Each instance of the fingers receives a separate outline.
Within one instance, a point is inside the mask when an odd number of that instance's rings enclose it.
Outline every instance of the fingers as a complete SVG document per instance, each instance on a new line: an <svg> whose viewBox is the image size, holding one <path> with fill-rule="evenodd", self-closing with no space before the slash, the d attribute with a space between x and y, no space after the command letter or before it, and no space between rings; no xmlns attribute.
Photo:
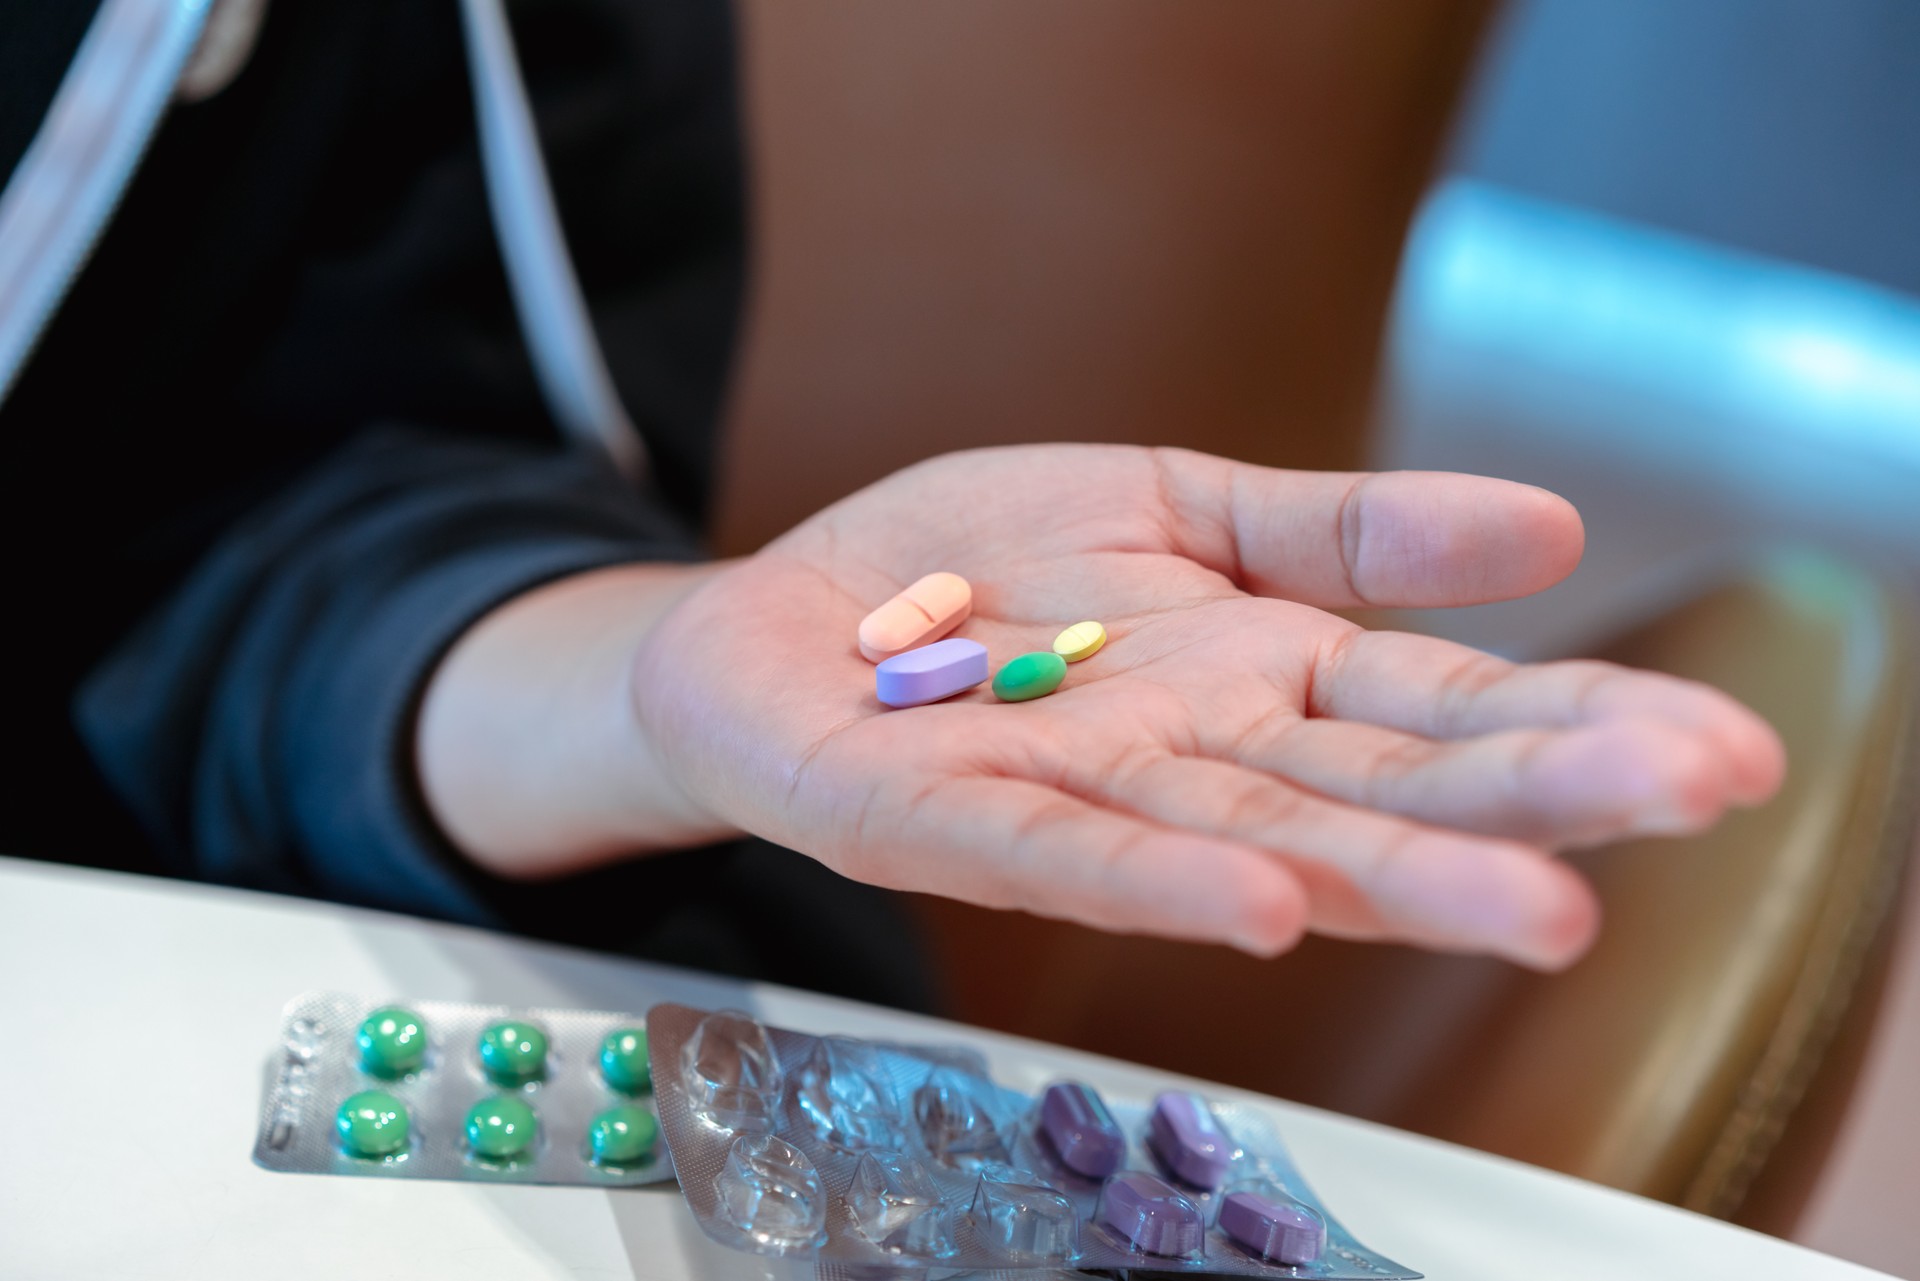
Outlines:
<svg viewBox="0 0 1920 1281"><path fill-rule="evenodd" d="M1656 720L1628 719L1562 730L1512 730L1456 742L1437 742L1359 722L1273 717L1268 728L1236 743L1236 763L1280 776L1347 804L1385 811L1428 824L1559 848L1593 845L1640 835L1674 835L1704 830L1721 817L1733 792L1729 763L1694 732Z"/></svg>
<svg viewBox="0 0 1920 1281"><path fill-rule="evenodd" d="M1230 944L1257 955L1273 956L1296 945L1307 924L1306 894L1291 872L1244 844L1190 831L1176 830L1089 803L1035 782L992 776L955 776L924 790L899 808L896 830L875 834L855 860L842 860L842 872L877 884L941 894L988 906L1016 908L1111 930Z"/></svg>
<svg viewBox="0 0 1920 1281"><path fill-rule="evenodd" d="M1725 768L1727 800L1744 806L1760 802L1777 790L1785 769L1784 748L1768 723L1730 697L1699 683L1589 660L1519 666L1454 642L1407 634L1353 629L1322 649L1314 665L1308 715L1365 722L1435 739L1452 739L1516 729L1594 725L1609 721L1635 719L1683 728L1701 740Z"/></svg>
<svg viewBox="0 0 1920 1281"><path fill-rule="evenodd" d="M1152 455L1179 552L1233 578L1244 590L1328 608L1457 606L1515 598L1537 592L1565 577L1579 562L1585 534L1573 506L1545 490L1506 481L1448 473L1317 473L1269 469L1179 450L1158 450Z"/></svg>
<svg viewBox="0 0 1920 1281"><path fill-rule="evenodd" d="M1561 968L1583 953L1597 929L1598 907L1592 892L1575 873L1534 849L1512 842L1434 830L1403 819L1331 802L1250 769L1224 762L1180 756L1158 756L1094 782L1102 798L1151 820L1268 850L1297 876L1309 893L1313 929L1353 937L1394 939L1454 950L1487 951L1536 968Z"/></svg>

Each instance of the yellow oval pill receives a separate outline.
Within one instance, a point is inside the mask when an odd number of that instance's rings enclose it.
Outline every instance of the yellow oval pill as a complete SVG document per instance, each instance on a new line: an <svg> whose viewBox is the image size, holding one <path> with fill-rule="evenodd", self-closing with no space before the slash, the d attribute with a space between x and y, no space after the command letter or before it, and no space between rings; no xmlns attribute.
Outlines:
<svg viewBox="0 0 1920 1281"><path fill-rule="evenodd" d="M1106 633L1102 624L1096 621L1084 621L1073 625L1060 633L1053 643L1052 650L1070 663L1085 659L1100 650L1106 641Z"/></svg>

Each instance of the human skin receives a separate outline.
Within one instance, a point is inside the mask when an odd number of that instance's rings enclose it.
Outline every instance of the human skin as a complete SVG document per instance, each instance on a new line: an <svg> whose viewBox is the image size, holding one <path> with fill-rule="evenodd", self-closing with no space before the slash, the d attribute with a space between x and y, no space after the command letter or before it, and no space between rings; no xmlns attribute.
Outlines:
<svg viewBox="0 0 1920 1281"><path fill-rule="evenodd" d="M635 565L582 574L522 595L477 622L442 662L425 693L415 746L427 803L452 841L483 868L530 879L751 831L861 880L1128 931L1226 943L1263 956L1286 951L1307 931L1489 953L1545 969L1576 960L1599 927L1594 894L1553 852L1639 835L1691 833L1773 794L1785 768L1778 736L1736 701L1700 684L1589 661L1518 665L1439 639L1362 628L1326 610L1455 606L1527 596L1560 580L1579 562L1584 532L1569 503L1528 485L1442 473L1331 474L1270 470L1179 450L1049 444L951 454L906 469L817 514L752 557L702 566ZM983 688L933 706L886 710L854 638L862 616L931 570L953 570L973 583L973 614L956 633L985 643L996 667L1083 618L1103 621L1111 639L1048 699L1001 705Z"/></svg>

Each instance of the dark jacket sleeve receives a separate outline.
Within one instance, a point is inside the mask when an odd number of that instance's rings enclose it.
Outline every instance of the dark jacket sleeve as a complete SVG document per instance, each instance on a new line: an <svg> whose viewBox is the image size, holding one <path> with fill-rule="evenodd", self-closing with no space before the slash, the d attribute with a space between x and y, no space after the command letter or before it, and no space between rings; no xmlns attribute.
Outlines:
<svg viewBox="0 0 1920 1281"><path fill-rule="evenodd" d="M482 922L494 921L475 873L446 845L417 794L410 743L417 702L432 667L463 630L492 607L547 580L619 562L692 558L694 541L658 504L637 494L597 458L529 445L475 442L391 428L359 438L227 533L178 591L125 641L78 692L77 722L100 767L181 872L206 879Z"/></svg>

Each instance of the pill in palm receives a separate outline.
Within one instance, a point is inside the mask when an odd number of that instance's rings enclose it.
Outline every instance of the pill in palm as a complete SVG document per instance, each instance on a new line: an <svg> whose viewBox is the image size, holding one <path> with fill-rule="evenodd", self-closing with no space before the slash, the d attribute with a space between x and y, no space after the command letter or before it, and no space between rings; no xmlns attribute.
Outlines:
<svg viewBox="0 0 1920 1281"><path fill-rule="evenodd" d="M949 572L937 572L923 576L867 615L858 626L858 641L861 652L868 660L877 663L945 636L969 616L972 598L968 580Z"/></svg>
<svg viewBox="0 0 1920 1281"><path fill-rule="evenodd" d="M1026 701L1053 693L1065 679L1068 661L1057 653L1036 651L1021 655L1004 665L994 677L992 686L994 694L1003 701Z"/></svg>
<svg viewBox="0 0 1920 1281"><path fill-rule="evenodd" d="M1053 643L1052 650L1070 664L1088 658L1102 648L1107 638L1106 632L1102 624L1096 621L1084 621L1075 624L1061 632Z"/></svg>
<svg viewBox="0 0 1920 1281"><path fill-rule="evenodd" d="M876 669L876 697L889 707L904 708L935 702L979 685L989 677L988 651L977 642L960 638L950 638L883 660Z"/></svg>

